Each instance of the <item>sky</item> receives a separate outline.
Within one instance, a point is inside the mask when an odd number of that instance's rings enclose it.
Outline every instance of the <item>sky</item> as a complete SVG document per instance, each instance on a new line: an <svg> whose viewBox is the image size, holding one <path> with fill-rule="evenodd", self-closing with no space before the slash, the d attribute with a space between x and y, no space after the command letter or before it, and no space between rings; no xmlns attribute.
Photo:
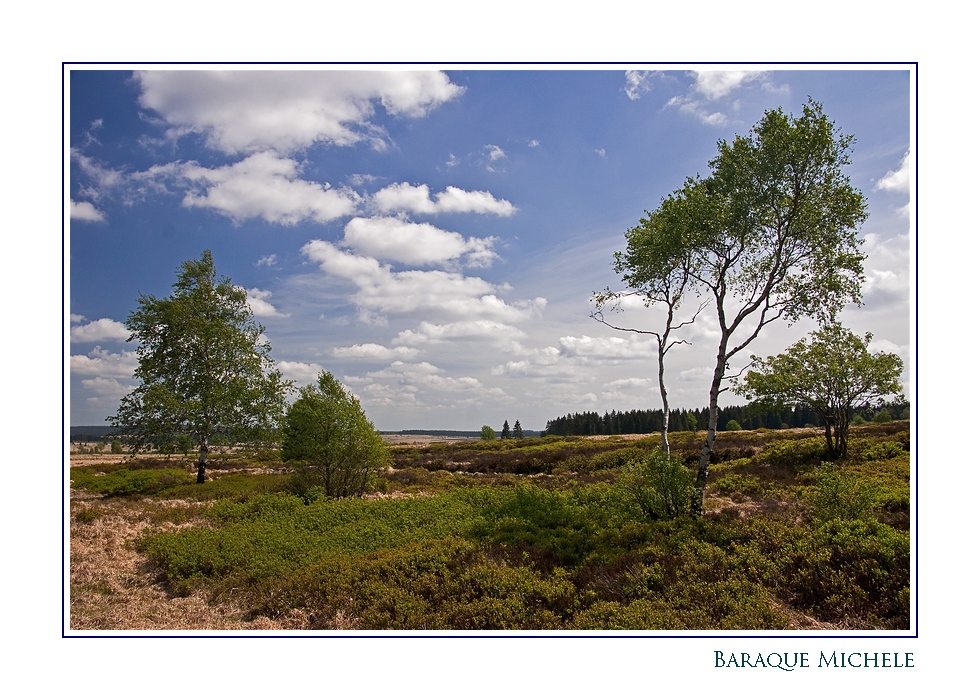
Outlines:
<svg viewBox="0 0 980 700"><path fill-rule="evenodd" d="M692 175L707 175L719 141L746 134L767 110L779 107L797 116L810 96L854 143L847 174L867 198L869 216L861 230L866 258L862 306L847 308L841 320L857 333L873 332L872 349L899 353L908 395L914 349L910 336L914 183L911 82L908 66L703 66L473 68L458 70L252 66L220 72L192 65L175 70L71 70L66 85L66 191L70 425L103 425L135 383L136 353L124 324L141 294L168 296L181 264L211 249L218 272L245 289L283 375L303 386L328 370L357 396L378 430L500 428L505 420L535 431L565 413L659 408L655 352L651 336L614 331L591 318L593 292L624 287L612 268L614 251L625 249L624 233ZM667 355L666 377L672 407L705 407L718 334L711 313L703 313L681 335L690 342ZM744 355L779 353L814 329L813 321L770 325ZM658 310L631 309L614 320L656 330ZM743 402L728 391L721 405Z"/></svg>

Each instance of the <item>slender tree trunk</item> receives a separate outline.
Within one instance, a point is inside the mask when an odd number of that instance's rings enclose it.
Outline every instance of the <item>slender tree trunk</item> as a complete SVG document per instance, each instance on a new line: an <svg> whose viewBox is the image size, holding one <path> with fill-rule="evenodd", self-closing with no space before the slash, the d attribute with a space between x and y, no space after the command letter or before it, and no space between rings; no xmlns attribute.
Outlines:
<svg viewBox="0 0 980 700"><path fill-rule="evenodd" d="M205 483L205 472L207 463L208 447L206 440L202 442L200 447L197 478L197 483L201 484Z"/></svg>
<svg viewBox="0 0 980 700"><path fill-rule="evenodd" d="M696 480L696 489L691 506L691 516L699 519L703 514L703 502L709 470L709 463L712 452L717 430L718 416L718 399L727 364L726 356L727 352L728 335L723 333L720 343L709 396L709 418L706 439L701 453Z"/></svg>
<svg viewBox="0 0 980 700"><path fill-rule="evenodd" d="M668 440L668 419L669 413L668 396L664 376L664 357L666 353L663 340L659 345L658 367L659 373L659 384L662 401L663 411L663 421L661 433L661 446L664 453L669 456L670 452L670 448Z"/></svg>

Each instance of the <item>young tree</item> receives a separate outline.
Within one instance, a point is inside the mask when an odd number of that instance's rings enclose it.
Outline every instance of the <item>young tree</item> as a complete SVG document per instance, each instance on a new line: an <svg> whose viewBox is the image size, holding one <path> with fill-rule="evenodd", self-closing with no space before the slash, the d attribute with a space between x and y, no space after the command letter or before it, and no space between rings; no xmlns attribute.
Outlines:
<svg viewBox="0 0 980 700"><path fill-rule="evenodd" d="M505 419L502 429L501 434L501 439L509 439L512 437L510 428L508 423Z"/></svg>
<svg viewBox="0 0 980 700"><path fill-rule="evenodd" d="M761 405L781 408L796 405L806 406L818 414L824 423L828 454L833 458L846 458L849 427L855 411L882 404L885 397L898 394L903 390L899 380L904 364L897 354L882 352L872 353L867 349L872 338L869 332L862 338L836 322L830 322L811 334L810 341L803 339L788 348L785 353L763 359L753 356L755 368L734 386L735 392Z"/></svg>
<svg viewBox="0 0 980 700"><path fill-rule="evenodd" d="M513 435L515 439L524 439L524 433L519 420L516 420L514 426L513 431Z"/></svg>
<svg viewBox="0 0 980 700"><path fill-rule="evenodd" d="M496 438L496 434L494 430L491 426L485 425L481 427L480 435L480 439L485 441L489 440L493 440Z"/></svg>
<svg viewBox="0 0 980 700"><path fill-rule="evenodd" d="M328 372L320 372L317 385L309 385L300 389L300 398L287 410L282 441L282 456L286 461L304 461L328 496L338 498L360 495L365 491L370 477L391 463L391 451L365 416L358 400L351 394Z"/></svg>
<svg viewBox="0 0 980 700"><path fill-rule="evenodd" d="M190 436L199 449L197 483L204 483L209 447L217 437L238 441L271 439L277 430L285 408L285 395L291 386L274 367L269 343L260 339L265 328L254 321L245 290L232 284L228 277L218 278L210 251L205 251L201 259L183 262L171 296L163 298L140 294L138 309L129 315L126 325L131 334L128 341L137 341L138 368L134 374L141 384L121 400L117 413L106 419L128 437L135 452L155 443L173 443L182 433Z"/></svg>
<svg viewBox="0 0 980 700"><path fill-rule="evenodd" d="M676 345L689 344L687 340L670 339L671 332L692 324L707 303L702 303L687 319L680 321L675 318L691 277L692 250L680 244L678 238L684 227L677 224L675 217L685 215L682 206L669 199L664 201L656 212L650 213L625 234L628 242L626 252L615 252L614 270L621 275L631 291L605 292L592 295L596 310L591 317L615 330L651 335L656 338L658 349L658 378L664 417L669 415L668 394L665 379L665 358L668 351ZM624 300L634 296L642 299L643 306L663 305L665 313L662 331L652 331L612 324L605 319L605 311L621 312ZM661 431L661 449L669 456L668 423L665 417Z"/></svg>
<svg viewBox="0 0 980 700"><path fill-rule="evenodd" d="M666 198L658 211L670 211L670 234L648 240L634 235L629 243L651 254L626 257L626 271L639 283L661 273L661 265L689 253L691 284L713 305L720 337L709 392L709 421L699 463L691 515L701 516L709 463L717 431L719 402L733 357L751 344L766 326L778 320L791 323L803 317L830 317L849 302L859 302L864 259L857 233L867 215L865 199L843 173L854 137L842 135L814 100L804 104L802 116L794 117L778 109L767 111L748 136L736 136L732 143L721 140L708 177L689 178L683 187Z"/></svg>

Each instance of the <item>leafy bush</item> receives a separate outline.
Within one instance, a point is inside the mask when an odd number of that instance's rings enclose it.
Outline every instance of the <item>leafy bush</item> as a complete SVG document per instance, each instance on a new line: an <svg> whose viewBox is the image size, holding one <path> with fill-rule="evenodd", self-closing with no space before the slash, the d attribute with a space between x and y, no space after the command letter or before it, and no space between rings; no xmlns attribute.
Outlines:
<svg viewBox="0 0 980 700"><path fill-rule="evenodd" d="M156 494L169 487L181 484L191 484L194 480L194 476L185 470L175 469L132 469L122 468L100 475L94 475L81 470L71 469L71 482L74 487L96 492L108 496L128 496Z"/></svg>
<svg viewBox="0 0 980 700"><path fill-rule="evenodd" d="M674 518L686 513L690 506L695 490L695 480L694 473L678 460L660 451L653 451L645 461L634 461L624 467L618 483L629 496L630 500L648 517L655 520L662 518Z"/></svg>
<svg viewBox="0 0 980 700"><path fill-rule="evenodd" d="M737 420L732 419L727 422L725 429L727 431L741 431L742 427Z"/></svg>
<svg viewBox="0 0 980 700"><path fill-rule="evenodd" d="M820 464L826 453L826 440L818 437L807 438L784 440L776 440L766 445L755 457L756 463L766 463L776 466L789 468L795 471L801 471L812 465Z"/></svg>
<svg viewBox="0 0 980 700"><path fill-rule="evenodd" d="M344 388L330 373L321 372L317 386L310 385L300 389L300 397L287 411L282 443L282 457L289 461L299 461L297 476L299 487L304 494L311 486L320 486L328 496L338 498L361 495L365 491L372 476L391 463L390 450L365 416L357 399Z"/></svg>
<svg viewBox="0 0 980 700"><path fill-rule="evenodd" d="M824 463L816 471L814 475L815 486L809 493L808 499L814 507L814 515L818 520L825 521L838 518L847 520L866 519L871 517L874 504L874 491L870 485L855 475L831 463Z"/></svg>

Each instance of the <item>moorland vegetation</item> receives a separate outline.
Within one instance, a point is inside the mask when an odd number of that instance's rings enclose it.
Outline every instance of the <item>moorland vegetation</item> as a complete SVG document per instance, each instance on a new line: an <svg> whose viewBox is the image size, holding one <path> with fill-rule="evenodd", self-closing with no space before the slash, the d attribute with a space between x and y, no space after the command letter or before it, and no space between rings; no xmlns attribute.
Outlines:
<svg viewBox="0 0 980 700"><path fill-rule="evenodd" d="M704 434L672 434L672 460L661 454L658 439L554 437L394 446L392 467L372 475L365 498L330 499L296 465L279 461L274 451L215 456L206 483L197 484L192 460L151 456L72 469L72 539L122 507L140 511L138 536L118 546L134 551L168 601L202 595L210 607L238 609L241 625L282 622L295 629L481 630L902 629L910 628L910 434L907 420L854 426L848 459L826 462L826 444L819 430L761 430L719 433L702 518L691 518L682 500L671 505L668 499L692 487ZM72 629L99 627L99 612L124 593L95 579L72 583ZM136 618L126 623L133 628L153 628L155 622ZM189 618L177 624L190 630L204 623Z"/></svg>

